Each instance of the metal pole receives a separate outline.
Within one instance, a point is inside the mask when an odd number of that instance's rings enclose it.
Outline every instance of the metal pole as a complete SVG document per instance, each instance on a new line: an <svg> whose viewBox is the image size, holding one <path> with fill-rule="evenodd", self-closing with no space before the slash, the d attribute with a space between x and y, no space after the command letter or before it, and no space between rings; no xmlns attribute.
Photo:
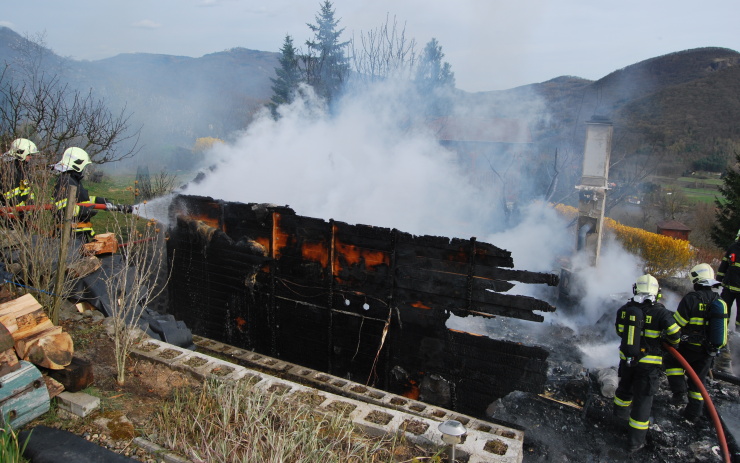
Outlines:
<svg viewBox="0 0 740 463"><path fill-rule="evenodd" d="M452 444L451 446L449 463L454 463L455 459L455 444Z"/></svg>
<svg viewBox="0 0 740 463"><path fill-rule="evenodd" d="M59 321L59 310L60 300L66 268L67 251L71 232L71 225L76 205L77 189L76 185L70 185L68 189L67 208L66 206L62 227L59 254L52 306L50 313L51 320L54 325L58 325Z"/></svg>

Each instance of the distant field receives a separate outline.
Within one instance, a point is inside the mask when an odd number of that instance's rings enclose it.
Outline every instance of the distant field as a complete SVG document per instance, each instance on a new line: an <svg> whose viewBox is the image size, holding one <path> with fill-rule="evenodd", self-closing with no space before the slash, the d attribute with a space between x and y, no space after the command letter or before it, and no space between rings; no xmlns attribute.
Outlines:
<svg viewBox="0 0 740 463"><path fill-rule="evenodd" d="M657 177L652 180L663 188L680 188L691 203L713 203L716 197L722 197L718 189L723 183L722 179L714 178L709 178L703 179L692 177L681 177L677 178Z"/></svg>
<svg viewBox="0 0 740 463"><path fill-rule="evenodd" d="M713 203L716 198L721 196L718 190L710 189L705 189L683 188L683 191L688 199L690 201L694 203Z"/></svg>

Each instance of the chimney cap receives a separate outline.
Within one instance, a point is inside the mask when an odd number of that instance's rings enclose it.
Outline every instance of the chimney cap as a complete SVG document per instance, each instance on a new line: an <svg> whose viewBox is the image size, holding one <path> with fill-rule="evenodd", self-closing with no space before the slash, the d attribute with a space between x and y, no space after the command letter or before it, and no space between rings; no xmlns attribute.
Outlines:
<svg viewBox="0 0 740 463"><path fill-rule="evenodd" d="M597 115L595 113L587 123L612 124L611 120L606 116L602 115Z"/></svg>

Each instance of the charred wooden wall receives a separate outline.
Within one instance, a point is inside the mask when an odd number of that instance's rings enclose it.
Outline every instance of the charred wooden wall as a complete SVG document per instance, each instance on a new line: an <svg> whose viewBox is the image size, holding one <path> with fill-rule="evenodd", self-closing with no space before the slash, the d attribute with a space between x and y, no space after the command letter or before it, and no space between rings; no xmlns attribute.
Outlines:
<svg viewBox="0 0 740 463"><path fill-rule="evenodd" d="M461 316L505 316L541 322L542 318L536 311L551 311L555 308L536 298L502 294L512 287L511 281L557 285L557 276L514 270L510 252L482 242L430 236L415 236L396 230L299 216L286 207L224 202L205 197L179 196L172 203L168 251L172 264L170 286L170 311L196 334L394 392L421 393L421 399L479 417L491 401L514 390L541 392L546 378L547 350L449 329L444 325L451 312Z"/></svg>

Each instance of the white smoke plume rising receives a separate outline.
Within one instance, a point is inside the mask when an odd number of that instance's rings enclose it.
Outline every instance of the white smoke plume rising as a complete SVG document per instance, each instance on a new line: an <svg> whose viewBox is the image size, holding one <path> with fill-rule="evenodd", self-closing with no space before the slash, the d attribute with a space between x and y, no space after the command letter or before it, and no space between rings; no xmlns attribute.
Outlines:
<svg viewBox="0 0 740 463"><path fill-rule="evenodd" d="M464 238L473 237L511 251L516 268L542 272L559 272L559 258L570 255L575 248L575 235L567 230L567 222L545 203L536 201L521 207L521 219L508 230L497 185L477 183L461 168L455 153L442 147L430 131L416 122L413 108L405 107L404 88L380 85L344 99L331 111L307 89L293 104L279 108L280 117L276 122L266 111L229 144L216 144L210 154L216 166L200 183L188 185L184 193L247 203L269 203L291 206L299 215L393 228L419 235L436 235ZM599 264L594 268L584 265L577 273L584 285L579 306L566 313L546 314L545 324L521 322L530 333L547 330L547 326L564 325L576 332L594 325L604 316L612 326L612 312L629 298L632 284L641 273L641 263L615 243L605 242ZM447 325L497 337L495 320L452 317ZM591 357L602 351L606 357L584 359L594 365L613 365L618 357L611 337L602 343L606 348L588 347ZM509 293L522 294L533 291L532 286L519 284ZM528 179L520 179L522 185L527 185Z"/></svg>
<svg viewBox="0 0 740 463"><path fill-rule="evenodd" d="M459 168L453 153L439 145L434 137L425 128L410 124L408 111L393 104L396 95L372 92L344 100L333 114L329 114L320 102L308 92L308 96L280 109L281 118L276 122L266 112L254 122L230 145L217 145L212 152L220 161L216 173L187 189L187 193L212 196L224 200L289 205L300 215L394 228L411 233L466 237L484 234L503 219L495 207L490 188L472 185ZM381 99L388 104L379 105Z"/></svg>

